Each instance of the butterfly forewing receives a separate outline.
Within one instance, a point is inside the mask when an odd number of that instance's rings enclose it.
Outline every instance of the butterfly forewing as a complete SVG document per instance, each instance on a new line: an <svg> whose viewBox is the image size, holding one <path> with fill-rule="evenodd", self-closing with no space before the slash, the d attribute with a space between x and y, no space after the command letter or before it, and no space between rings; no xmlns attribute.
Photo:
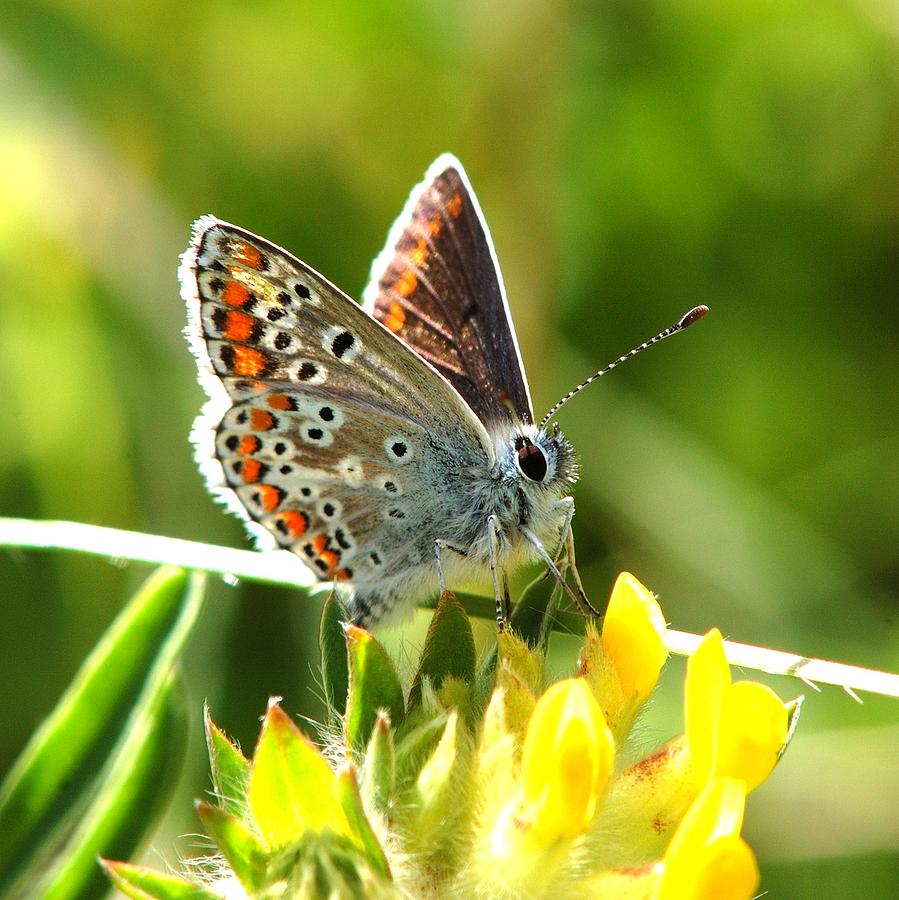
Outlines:
<svg viewBox="0 0 899 900"><path fill-rule="evenodd" d="M371 281L365 293L365 306L376 318L445 376L483 423L518 421L529 423L533 418L527 384L489 232L460 162L445 154L432 165L422 183L412 193L405 209L391 231L387 244L373 266Z"/></svg>
<svg viewBox="0 0 899 900"><path fill-rule="evenodd" d="M182 261L181 280L191 314L190 332L211 401L194 434L213 434L213 446L200 449L219 463L206 472L230 505L264 528L280 546L297 554L319 578L355 581L389 577L408 564L409 532L425 525L417 512L441 462L432 445L435 428L477 466L487 465L493 454L485 431L450 385L345 294L284 250L234 226L206 216L195 224L193 243Z"/></svg>

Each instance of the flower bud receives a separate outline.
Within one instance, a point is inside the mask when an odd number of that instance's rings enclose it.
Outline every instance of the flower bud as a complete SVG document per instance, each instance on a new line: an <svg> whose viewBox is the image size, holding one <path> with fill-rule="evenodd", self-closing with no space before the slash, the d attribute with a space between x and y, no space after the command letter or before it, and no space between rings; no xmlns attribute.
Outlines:
<svg viewBox="0 0 899 900"><path fill-rule="evenodd" d="M550 844L561 839L571 839L584 831L591 822L600 796L604 790L614 764L614 742L598 703L586 682L580 678L571 678L552 685L538 701L528 726L523 748L521 773L527 816L543 843Z"/></svg>
<svg viewBox="0 0 899 900"><path fill-rule="evenodd" d="M636 578L628 572L622 572L615 582L603 622L601 638L603 648L614 664L620 682L623 699L627 702L641 703L651 694L668 654L665 639L667 630L665 620L655 596Z"/></svg>

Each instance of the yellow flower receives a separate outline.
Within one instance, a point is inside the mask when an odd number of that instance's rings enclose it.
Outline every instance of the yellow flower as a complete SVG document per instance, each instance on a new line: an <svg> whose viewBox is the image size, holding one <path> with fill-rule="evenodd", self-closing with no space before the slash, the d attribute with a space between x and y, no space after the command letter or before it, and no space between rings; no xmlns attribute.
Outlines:
<svg viewBox="0 0 899 900"><path fill-rule="evenodd" d="M759 874L754 854L740 836L746 792L745 784L741 779L713 778L693 803L676 830L657 870L659 874L651 900L750 900L759 882Z"/></svg>
<svg viewBox="0 0 899 900"><path fill-rule="evenodd" d="M688 661L685 688L685 726L697 787L701 788L712 777L718 775L741 779L745 782L747 791L755 788L770 774L786 741L789 727L787 708L772 690L761 684L747 681L732 683L720 632L712 628Z"/></svg>
<svg viewBox="0 0 899 900"><path fill-rule="evenodd" d="M593 818L599 797L604 790L614 764L614 742L598 703L584 678L571 678L553 684L539 699L529 722L522 753L522 781L527 819L544 845L576 837L585 830Z"/></svg>
<svg viewBox="0 0 899 900"><path fill-rule="evenodd" d="M603 622L601 638L602 647L616 669L624 702L642 703L652 692L668 654L665 639L667 630L665 620L655 596L638 579L628 572L622 572L615 582Z"/></svg>

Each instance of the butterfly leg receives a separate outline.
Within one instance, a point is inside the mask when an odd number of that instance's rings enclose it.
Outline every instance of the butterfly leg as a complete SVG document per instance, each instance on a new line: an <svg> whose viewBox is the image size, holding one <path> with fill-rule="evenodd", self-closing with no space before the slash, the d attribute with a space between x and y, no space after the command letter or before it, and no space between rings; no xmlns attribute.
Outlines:
<svg viewBox="0 0 899 900"><path fill-rule="evenodd" d="M558 501L557 508L565 511L565 518L560 532L560 536L558 545L554 559L558 567L563 553L568 548L568 539L571 532L572 522L575 510L574 497L565 497Z"/></svg>
<svg viewBox="0 0 899 900"><path fill-rule="evenodd" d="M503 632L505 628L504 601L500 589L497 561L497 548L498 544L496 516L491 514L487 519L488 533L488 561L492 579L496 609L496 619L499 632Z"/></svg>
<svg viewBox="0 0 899 900"><path fill-rule="evenodd" d="M575 509L574 497L564 497L559 502L559 507L566 511L565 519L560 534L560 540L555 559L558 566L564 549L566 557L566 566L571 572L578 592L580 596L582 605L587 607L596 615L596 611L588 600L579 575L576 562L572 522Z"/></svg>
<svg viewBox="0 0 899 900"><path fill-rule="evenodd" d="M504 570L503 575L503 590L504 612L504 620L511 620L512 610L512 603L508 578Z"/></svg>
<svg viewBox="0 0 899 900"><path fill-rule="evenodd" d="M441 555L443 551L448 550L456 553L462 556L467 556L467 552L463 549L454 545L443 539L437 538L434 543L437 568L438 582L439 590L442 595L446 590L446 582Z"/></svg>
<svg viewBox="0 0 899 900"><path fill-rule="evenodd" d="M577 578L578 588L577 593L570 587L551 556L537 536L526 526L520 525L521 532L537 551L540 557L571 600L584 614L600 618L602 614L590 603Z"/></svg>
<svg viewBox="0 0 899 900"><path fill-rule="evenodd" d="M580 578L578 569L576 563L573 531L570 527L570 518L569 521L569 527L565 539L566 555L568 564L578 592L584 604L590 608L594 615L599 616L599 614L588 600Z"/></svg>

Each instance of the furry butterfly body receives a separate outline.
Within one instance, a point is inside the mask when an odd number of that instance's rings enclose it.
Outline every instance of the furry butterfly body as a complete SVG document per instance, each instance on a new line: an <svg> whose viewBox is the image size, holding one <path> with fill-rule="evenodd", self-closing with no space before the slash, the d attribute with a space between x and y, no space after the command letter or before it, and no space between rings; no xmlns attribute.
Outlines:
<svg viewBox="0 0 899 900"><path fill-rule="evenodd" d="M320 580L346 583L351 618L365 625L403 616L434 591L443 575L450 585L490 577L499 598L499 573L546 555L545 547L553 548L574 508L567 494L576 477L575 453L559 431L536 427L525 376L490 236L472 189L459 162L446 154L434 163L412 195L375 264L363 307L289 252L249 232L206 215L197 221L179 273L189 312L188 334L210 399L193 431L197 454L211 489L272 545L294 552Z"/></svg>

